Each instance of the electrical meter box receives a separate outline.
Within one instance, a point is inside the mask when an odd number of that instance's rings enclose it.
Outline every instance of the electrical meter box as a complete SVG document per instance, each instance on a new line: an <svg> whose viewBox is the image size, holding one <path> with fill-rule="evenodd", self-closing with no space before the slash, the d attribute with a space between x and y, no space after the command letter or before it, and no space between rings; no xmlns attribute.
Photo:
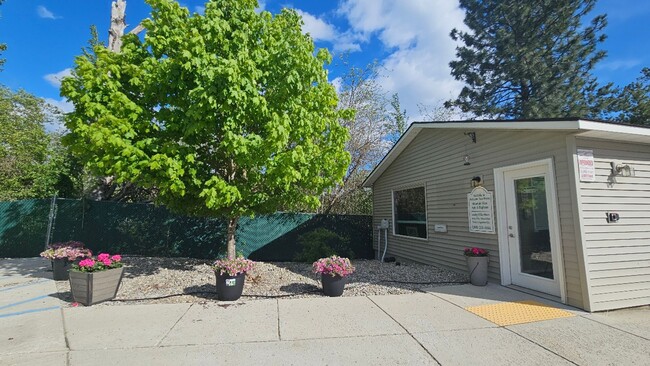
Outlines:
<svg viewBox="0 0 650 366"><path fill-rule="evenodd" d="M387 219L382 219L380 224L380 228L383 229L388 229L389 227L389 220Z"/></svg>

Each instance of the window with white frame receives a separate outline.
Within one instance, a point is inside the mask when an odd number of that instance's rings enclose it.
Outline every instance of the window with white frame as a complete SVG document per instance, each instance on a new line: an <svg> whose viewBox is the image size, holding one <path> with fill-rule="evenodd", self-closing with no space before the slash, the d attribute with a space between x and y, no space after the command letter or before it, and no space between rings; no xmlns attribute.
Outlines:
<svg viewBox="0 0 650 366"><path fill-rule="evenodd" d="M425 191L425 187L417 187L406 189L393 191L393 212L394 234L422 238L427 238L426 208Z"/></svg>

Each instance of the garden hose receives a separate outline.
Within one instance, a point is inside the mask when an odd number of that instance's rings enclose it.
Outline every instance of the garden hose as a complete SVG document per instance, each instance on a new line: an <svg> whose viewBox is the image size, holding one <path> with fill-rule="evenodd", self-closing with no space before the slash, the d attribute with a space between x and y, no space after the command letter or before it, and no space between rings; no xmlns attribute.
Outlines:
<svg viewBox="0 0 650 366"><path fill-rule="evenodd" d="M164 295L160 296L134 299L113 299L109 301L125 302L138 301L157 300L180 296L198 294L217 294L217 291L194 291L185 293ZM387 283L410 284L419 285L446 284L466 284L470 281L441 281L419 282L408 281L388 280L380 280L372 283L374 284ZM253 295L241 294L242 297L271 298L282 298L321 292L321 288L312 290L295 293L278 295ZM352 283L350 286L354 286Z"/></svg>

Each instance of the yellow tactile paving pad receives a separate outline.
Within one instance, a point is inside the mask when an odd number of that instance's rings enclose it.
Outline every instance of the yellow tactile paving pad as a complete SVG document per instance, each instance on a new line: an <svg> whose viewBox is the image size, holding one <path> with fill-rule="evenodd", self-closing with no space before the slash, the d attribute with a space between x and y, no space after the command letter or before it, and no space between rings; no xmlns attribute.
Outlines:
<svg viewBox="0 0 650 366"><path fill-rule="evenodd" d="M571 317L575 314L544 304L534 301L518 301L516 302L506 302L494 304L467 307L465 309L479 316L500 326L504 326L534 322L553 319Z"/></svg>

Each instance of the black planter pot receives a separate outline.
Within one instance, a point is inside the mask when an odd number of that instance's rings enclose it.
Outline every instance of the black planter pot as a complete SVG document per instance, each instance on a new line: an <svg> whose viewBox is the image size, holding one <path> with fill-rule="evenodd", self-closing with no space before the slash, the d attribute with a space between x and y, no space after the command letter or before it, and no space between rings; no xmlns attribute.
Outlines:
<svg viewBox="0 0 650 366"><path fill-rule="evenodd" d="M322 274L321 279L323 291L326 296L335 297L342 296L346 282L346 278L337 275L333 276L329 274Z"/></svg>
<svg viewBox="0 0 650 366"><path fill-rule="evenodd" d="M223 275L218 272L215 272L216 278L217 296L218 300L225 301L234 301L239 299L242 294L245 281L245 273L240 273L235 276L231 276L225 273Z"/></svg>
<svg viewBox="0 0 650 366"><path fill-rule="evenodd" d="M54 280L58 281L69 280L69 270L72 262L70 262L66 257L61 259L56 259L52 260L53 278Z"/></svg>

